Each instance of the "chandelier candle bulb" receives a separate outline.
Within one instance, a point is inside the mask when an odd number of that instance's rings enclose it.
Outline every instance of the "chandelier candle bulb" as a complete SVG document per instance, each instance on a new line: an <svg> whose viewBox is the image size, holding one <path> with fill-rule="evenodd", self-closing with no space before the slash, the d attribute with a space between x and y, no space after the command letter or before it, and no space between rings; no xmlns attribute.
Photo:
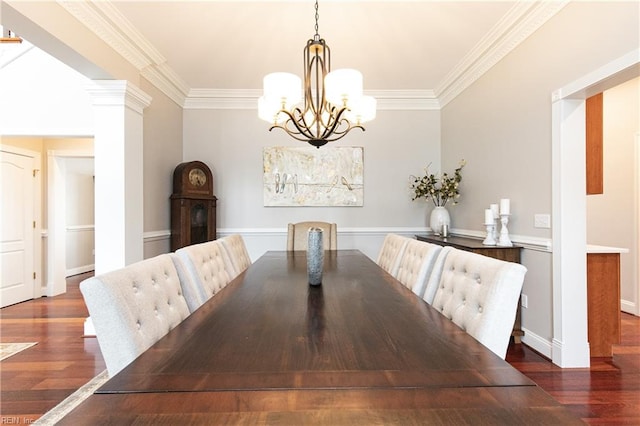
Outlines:
<svg viewBox="0 0 640 426"><path fill-rule="evenodd" d="M500 215L509 215L510 213L510 199L506 198L502 198L504 199L500 199Z"/></svg>

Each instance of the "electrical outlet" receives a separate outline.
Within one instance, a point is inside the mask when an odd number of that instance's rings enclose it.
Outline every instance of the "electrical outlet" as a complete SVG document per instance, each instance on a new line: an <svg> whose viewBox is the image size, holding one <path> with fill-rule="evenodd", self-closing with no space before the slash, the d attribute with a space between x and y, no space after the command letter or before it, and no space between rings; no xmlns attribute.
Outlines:
<svg viewBox="0 0 640 426"><path fill-rule="evenodd" d="M527 295L523 294L521 294L521 307L524 308L528 308L528 299Z"/></svg>
<svg viewBox="0 0 640 426"><path fill-rule="evenodd" d="M544 228L549 229L551 226L551 222L550 215L548 214L535 214L534 217L534 227L537 228Z"/></svg>

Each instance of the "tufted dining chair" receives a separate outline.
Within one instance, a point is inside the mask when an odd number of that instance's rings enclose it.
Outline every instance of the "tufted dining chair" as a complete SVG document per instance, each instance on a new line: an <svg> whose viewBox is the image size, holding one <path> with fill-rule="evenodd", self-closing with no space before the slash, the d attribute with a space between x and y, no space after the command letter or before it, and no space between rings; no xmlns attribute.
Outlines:
<svg viewBox="0 0 640 426"><path fill-rule="evenodd" d="M432 304L436 292L440 284L440 281L444 266L444 263L448 255L454 248L450 246L444 246L435 259L432 269L427 280L424 292L421 297L429 304Z"/></svg>
<svg viewBox="0 0 640 426"><path fill-rule="evenodd" d="M401 256L397 269L396 277L404 286L410 288L417 296L422 297L424 293L427 281L430 275L438 253L442 250L441 246L414 239L409 239Z"/></svg>
<svg viewBox="0 0 640 426"><path fill-rule="evenodd" d="M407 244L411 239L397 234L389 233L385 237L377 258L376 263L394 277L397 275L399 264Z"/></svg>
<svg viewBox="0 0 640 426"><path fill-rule="evenodd" d="M178 273L171 258L167 253L119 269L87 279L80 283L80 289L96 332L96 336L110 376L114 375L127 365L177 325L190 314L179 280Z"/></svg>
<svg viewBox="0 0 640 426"><path fill-rule="evenodd" d="M499 356L504 359L507 349L516 313L519 297L527 269L522 265L452 248L444 261L443 269L438 287L434 295L432 306L481 343Z"/></svg>
<svg viewBox="0 0 640 426"><path fill-rule="evenodd" d="M175 253L182 265L182 271L187 281L193 282L197 292L193 295L186 294L189 307L192 312L225 287L237 274L226 250L220 240L207 241L208 242L191 245L178 249Z"/></svg>
<svg viewBox="0 0 640 426"><path fill-rule="evenodd" d="M337 225L334 223L315 221L305 221L307 222L291 223L288 224L287 240L287 251L293 251L306 250L308 242L308 229L314 227L321 228L323 231L323 246L324 250L337 250Z"/></svg>
<svg viewBox="0 0 640 426"><path fill-rule="evenodd" d="M252 263L242 236L238 234L233 234L222 238L219 240L227 252L233 266L234 272L232 278L234 278L248 268Z"/></svg>

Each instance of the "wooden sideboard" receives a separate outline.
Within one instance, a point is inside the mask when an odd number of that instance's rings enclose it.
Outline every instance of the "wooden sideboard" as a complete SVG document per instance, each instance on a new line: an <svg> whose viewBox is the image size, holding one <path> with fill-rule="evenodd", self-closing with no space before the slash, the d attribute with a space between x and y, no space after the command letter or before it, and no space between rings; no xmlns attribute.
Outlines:
<svg viewBox="0 0 640 426"><path fill-rule="evenodd" d="M451 246L458 249L467 251L510 262L521 263L521 251L522 247L518 246L507 247L482 245L482 240L472 238L456 236L449 236L445 238L440 236L428 234L416 235L418 240L444 246ZM515 343L519 344L524 333L521 328L521 305L519 300L517 308L516 315L512 334Z"/></svg>

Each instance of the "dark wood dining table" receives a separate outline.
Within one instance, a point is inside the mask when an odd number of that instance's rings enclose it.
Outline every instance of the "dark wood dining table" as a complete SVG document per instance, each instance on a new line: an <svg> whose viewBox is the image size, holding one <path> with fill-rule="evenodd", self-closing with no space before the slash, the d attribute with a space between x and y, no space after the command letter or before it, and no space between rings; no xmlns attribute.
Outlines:
<svg viewBox="0 0 640 426"><path fill-rule="evenodd" d="M322 285L314 287L307 284L306 252L267 252L231 283L110 380L62 420L60 424L423 424L582 424L572 414L520 372L468 335L357 250L326 251Z"/></svg>

